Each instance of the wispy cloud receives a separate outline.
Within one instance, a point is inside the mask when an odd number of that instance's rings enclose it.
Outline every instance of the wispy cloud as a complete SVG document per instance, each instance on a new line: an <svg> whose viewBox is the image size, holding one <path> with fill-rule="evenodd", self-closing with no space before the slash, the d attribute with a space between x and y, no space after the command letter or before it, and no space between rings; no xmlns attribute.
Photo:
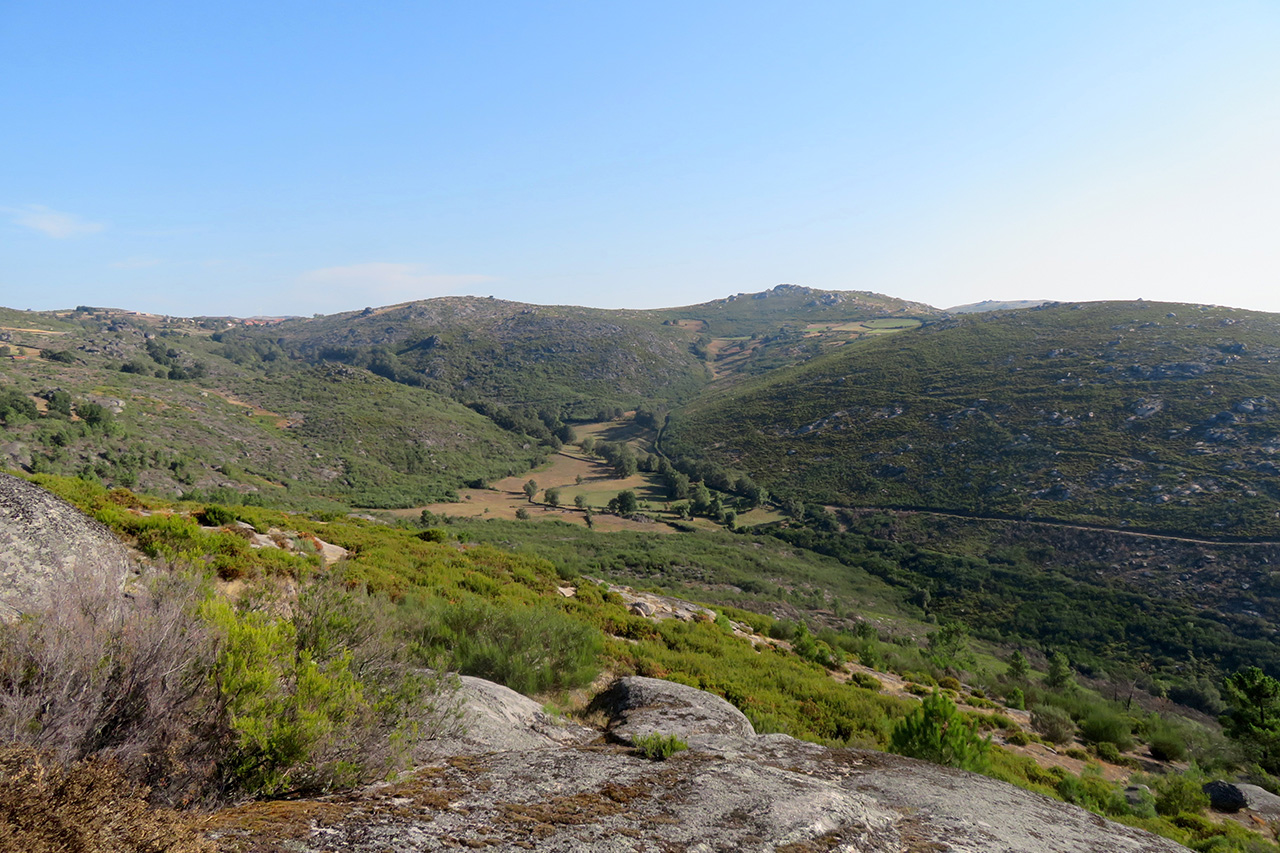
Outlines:
<svg viewBox="0 0 1280 853"><path fill-rule="evenodd" d="M76 215L53 210L42 205L29 205L20 207L5 207L0 209L15 224L32 229L53 238L64 239L100 232L106 227L100 223L90 222Z"/></svg>
<svg viewBox="0 0 1280 853"><path fill-rule="evenodd" d="M493 281L493 277L474 274L440 274L431 272L419 264L372 262L345 266L329 267L309 271L299 276L297 292L300 300L324 310L353 308L358 303L366 305L383 305L458 293L478 284Z"/></svg>

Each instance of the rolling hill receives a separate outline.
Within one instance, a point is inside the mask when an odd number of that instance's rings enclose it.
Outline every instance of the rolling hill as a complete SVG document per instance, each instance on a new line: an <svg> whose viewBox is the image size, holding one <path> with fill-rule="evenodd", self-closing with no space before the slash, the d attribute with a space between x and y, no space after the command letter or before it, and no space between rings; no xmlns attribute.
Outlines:
<svg viewBox="0 0 1280 853"><path fill-rule="evenodd" d="M707 396L674 413L662 439L668 455L697 455L749 474L781 498L838 505L941 509L980 516L1044 518L1215 537L1278 537L1280 527L1280 319L1274 315L1215 307L1133 302L1060 305L947 319L908 333L858 342L808 362Z"/></svg>

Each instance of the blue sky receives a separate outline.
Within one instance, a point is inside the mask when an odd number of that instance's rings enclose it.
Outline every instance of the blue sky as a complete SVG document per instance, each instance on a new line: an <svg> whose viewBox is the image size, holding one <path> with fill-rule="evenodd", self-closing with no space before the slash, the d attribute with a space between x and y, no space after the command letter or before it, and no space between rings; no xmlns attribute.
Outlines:
<svg viewBox="0 0 1280 853"><path fill-rule="evenodd" d="M94 3L0 1L0 305L38 309L103 305L183 315L324 313L467 292L530 302L625 307L678 306L790 282L825 289L871 290L944 307L986 299L1173 299L1280 311L1280 8L1273 2L704 2L272 2Z"/></svg>

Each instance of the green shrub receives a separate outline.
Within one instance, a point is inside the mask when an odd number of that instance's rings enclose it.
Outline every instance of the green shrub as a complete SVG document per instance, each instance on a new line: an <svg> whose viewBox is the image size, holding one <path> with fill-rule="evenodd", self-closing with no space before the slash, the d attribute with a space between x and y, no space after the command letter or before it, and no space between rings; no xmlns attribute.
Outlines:
<svg viewBox="0 0 1280 853"><path fill-rule="evenodd" d="M663 735L655 732L650 734L638 736L633 741L637 750L643 757L653 760L665 760L678 752L688 750L688 744L675 735Z"/></svg>
<svg viewBox="0 0 1280 853"><path fill-rule="evenodd" d="M978 733L976 725L963 717L950 699L937 692L923 699L921 706L895 725L890 738L890 752L981 773L989 767L990 738L984 738Z"/></svg>
<svg viewBox="0 0 1280 853"><path fill-rule="evenodd" d="M1109 741L1101 741L1094 746L1094 751L1099 759L1114 764L1121 760L1121 752L1115 744Z"/></svg>
<svg viewBox="0 0 1280 853"><path fill-rule="evenodd" d="M420 606L420 611L414 615L417 648L425 663L434 663L442 653L450 658L450 666L459 672L495 681L527 695L553 690L577 688L590 683L599 671L599 657L603 649L603 638L598 630L571 617L551 606L520 607L516 605L496 606L474 598L456 603L436 602Z"/></svg>
<svg viewBox="0 0 1280 853"><path fill-rule="evenodd" d="M230 525L237 521L237 515L231 509L215 504L210 504L197 516L200 523L205 526L220 527Z"/></svg>
<svg viewBox="0 0 1280 853"><path fill-rule="evenodd" d="M1031 743L1031 739L1026 732L1019 729L1009 733L1006 738L1008 744L1018 746L1025 746Z"/></svg>
<svg viewBox="0 0 1280 853"><path fill-rule="evenodd" d="M1037 705L1032 708L1031 721L1033 729L1051 742L1057 744L1068 742L1074 737L1075 726L1069 714L1064 710L1055 706L1045 705Z"/></svg>
<svg viewBox="0 0 1280 853"><path fill-rule="evenodd" d="M986 715L994 728L999 728L1009 730L1017 727L1016 721L1006 715L998 713Z"/></svg>
<svg viewBox="0 0 1280 853"><path fill-rule="evenodd" d="M859 687L870 690L879 691L883 688L882 682L877 678L869 673L859 671L855 671L850 674L849 682Z"/></svg>
<svg viewBox="0 0 1280 853"><path fill-rule="evenodd" d="M1148 741L1148 748L1152 757L1159 761L1179 761L1186 757L1187 747L1185 739L1182 733L1167 721L1159 717L1155 717L1145 725L1146 737Z"/></svg>
<svg viewBox="0 0 1280 853"><path fill-rule="evenodd" d="M901 675L904 680L910 681L930 686L939 686L938 682L933 675L927 672L915 670L917 671L910 671L902 672Z"/></svg>
<svg viewBox="0 0 1280 853"><path fill-rule="evenodd" d="M440 543L448 540L449 536L448 532L439 528L432 528L421 531L417 537L423 541Z"/></svg>
<svg viewBox="0 0 1280 853"><path fill-rule="evenodd" d="M1095 708L1088 713L1080 724L1081 734L1086 741L1095 744L1105 742L1113 744L1121 751L1133 748L1132 727L1130 721L1109 708Z"/></svg>
<svg viewBox="0 0 1280 853"><path fill-rule="evenodd" d="M1113 816L1128 815L1131 811L1123 795L1116 786L1102 778L1096 768L1088 769L1078 777L1069 775L1062 778L1056 785L1057 793L1066 801L1079 805L1097 812Z"/></svg>
<svg viewBox="0 0 1280 853"><path fill-rule="evenodd" d="M1209 806L1209 797L1202 789L1200 780L1193 775L1176 773L1163 776L1155 784L1155 807L1158 814L1166 816L1172 816L1184 813L1197 814Z"/></svg>
<svg viewBox="0 0 1280 853"><path fill-rule="evenodd" d="M350 668L350 658L342 655L327 661L318 660L307 650L299 650L294 625L259 612L237 612L224 601L207 601L204 614L223 636L215 669L217 681L227 701L228 720L235 744L223 767L224 775L239 789L252 794L277 794L305 786L348 781L342 764L318 768L310 762L314 752L340 740L370 709Z"/></svg>
<svg viewBox="0 0 1280 853"><path fill-rule="evenodd" d="M1005 706L1011 709L1020 710L1025 710L1025 699L1023 691L1019 687L1014 687L1007 692L1005 698Z"/></svg>

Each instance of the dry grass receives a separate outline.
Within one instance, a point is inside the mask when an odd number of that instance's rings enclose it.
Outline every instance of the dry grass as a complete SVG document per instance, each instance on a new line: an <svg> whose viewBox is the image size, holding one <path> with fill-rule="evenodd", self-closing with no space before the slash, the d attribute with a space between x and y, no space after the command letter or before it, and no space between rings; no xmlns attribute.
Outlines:
<svg viewBox="0 0 1280 853"><path fill-rule="evenodd" d="M110 762L89 760L65 766L25 747L0 747L0 851L20 853L93 853L97 851L136 851L140 853L212 853L214 845L200 835L191 818L171 810L150 807L145 800L147 790L130 784Z"/></svg>
<svg viewBox="0 0 1280 853"><path fill-rule="evenodd" d="M565 449L538 469L495 482L490 489L468 489L460 491L461 501L393 511L394 515L409 518L417 517L423 509L439 514L461 517L483 517L515 519L518 510L525 509L533 520L556 520L585 524L584 513L575 507L574 500L580 493L594 512L593 525L600 530L642 530L665 533L673 532L665 526L618 518L601 512L606 504L621 491L628 489L635 491L640 501L649 503L653 515L661 514L665 500L665 491L654 475L643 473L623 479L613 477L611 467L598 458L588 457L574 449ZM545 488L560 488L560 507L553 507L541 502ZM539 488L538 502L530 504L523 491L523 485L530 479L536 480Z"/></svg>

